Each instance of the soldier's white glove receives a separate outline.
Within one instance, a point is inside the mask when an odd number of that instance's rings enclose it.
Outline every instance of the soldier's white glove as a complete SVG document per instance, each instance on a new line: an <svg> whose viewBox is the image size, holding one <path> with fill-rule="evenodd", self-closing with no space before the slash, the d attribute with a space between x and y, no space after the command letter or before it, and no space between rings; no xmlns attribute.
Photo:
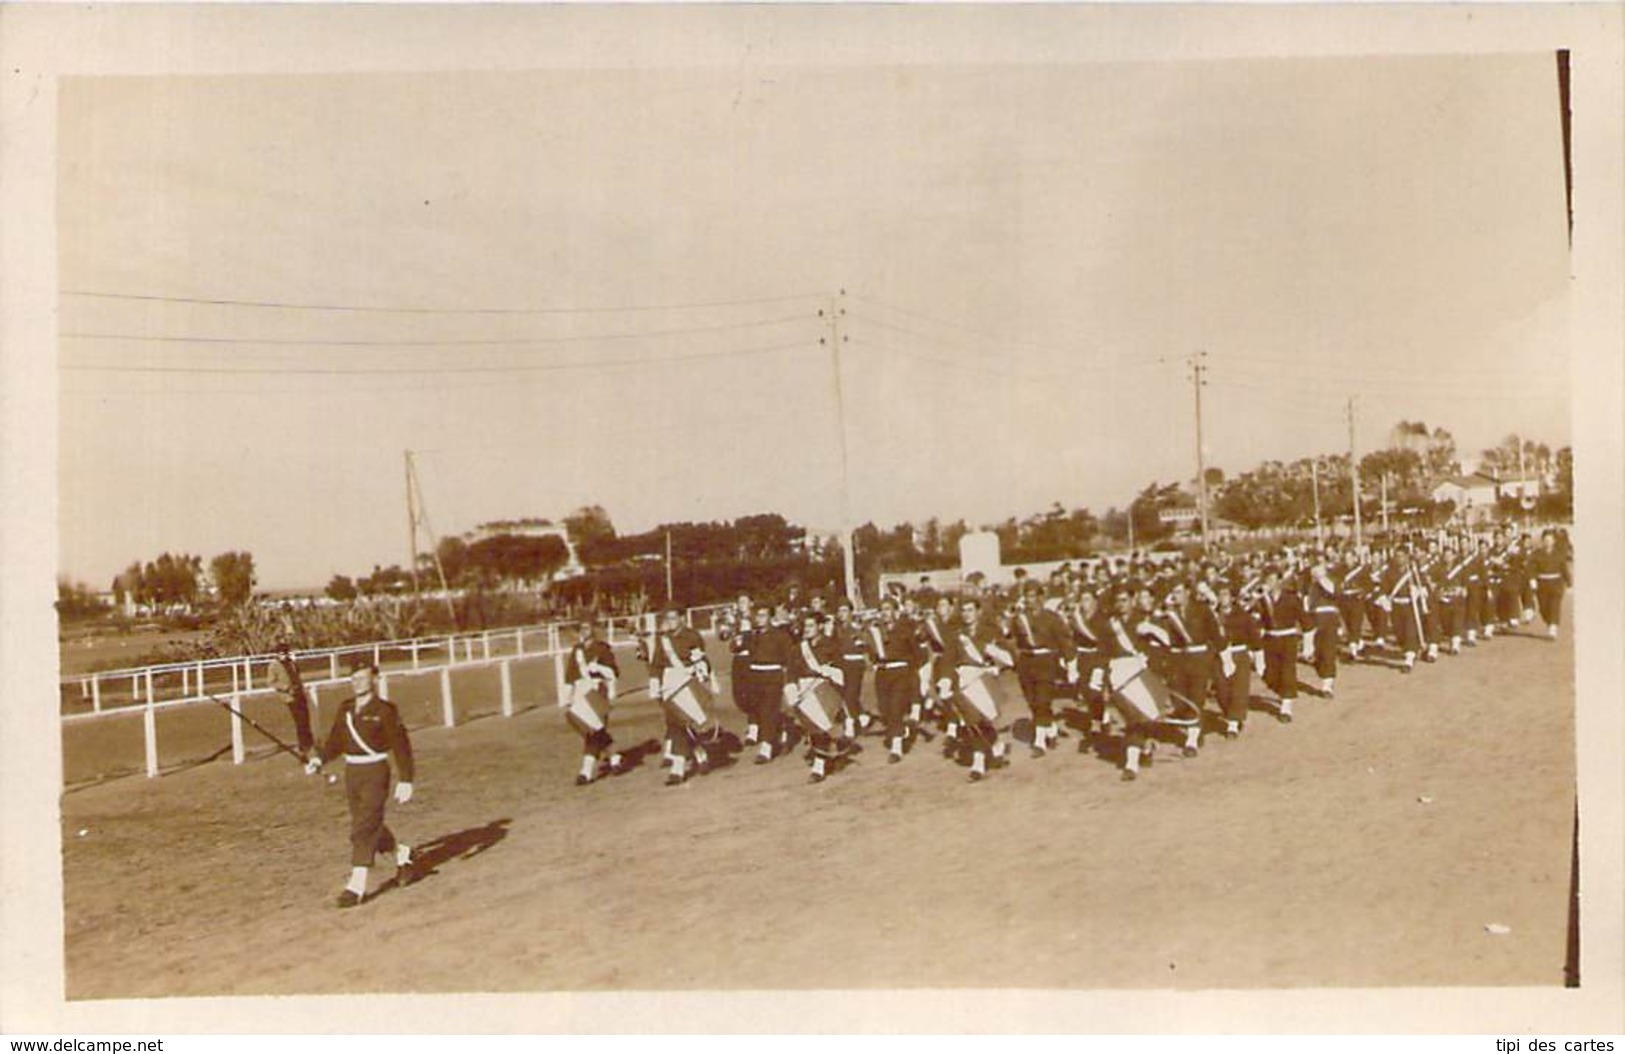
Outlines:
<svg viewBox="0 0 1625 1054"><path fill-rule="evenodd" d="M1233 676L1236 671L1236 664L1232 655L1228 652L1221 653L1221 668L1224 678L1228 679Z"/></svg>
<svg viewBox="0 0 1625 1054"><path fill-rule="evenodd" d="M312 776L318 774L323 766L320 757L312 756L306 762L304 766L304 771L307 776Z"/></svg>
<svg viewBox="0 0 1625 1054"><path fill-rule="evenodd" d="M1100 692L1104 690L1106 682L1106 672L1104 668L1100 667L1095 667L1091 673L1089 681L1089 687L1096 692Z"/></svg>
<svg viewBox="0 0 1625 1054"><path fill-rule="evenodd" d="M1256 675L1263 676L1265 665L1265 658L1262 652L1254 652L1252 655L1252 664Z"/></svg>
<svg viewBox="0 0 1625 1054"><path fill-rule="evenodd" d="M396 785L394 793L394 798L397 803L404 804L410 801L413 795L413 784L409 782L401 782Z"/></svg>
<svg viewBox="0 0 1625 1054"><path fill-rule="evenodd" d="M951 679L947 678L941 678L936 683L938 697L944 701L952 699L953 695L953 683Z"/></svg>

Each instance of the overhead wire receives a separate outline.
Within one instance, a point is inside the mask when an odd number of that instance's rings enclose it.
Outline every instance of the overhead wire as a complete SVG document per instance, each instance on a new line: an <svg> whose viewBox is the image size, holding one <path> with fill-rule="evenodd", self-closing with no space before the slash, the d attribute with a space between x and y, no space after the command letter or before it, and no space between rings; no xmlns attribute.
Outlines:
<svg viewBox="0 0 1625 1054"><path fill-rule="evenodd" d="M59 334L65 338L87 340L114 340L147 343L162 343L326 348L339 347L463 347L495 346L518 347L533 345L639 340L676 336L734 331L809 321L809 316L795 315L762 320L670 329L596 334L534 336L507 338L390 339L251 337L240 336L112 333L70 331Z"/></svg>
<svg viewBox="0 0 1625 1054"><path fill-rule="evenodd" d="M825 294L804 293L762 297L648 304L527 308L511 307L484 307L462 308L389 305L369 305L288 301L198 297L85 289L63 289L59 294L66 296L138 302L149 302L337 312L424 315L553 315L625 313L694 310L807 301L825 298Z"/></svg>
<svg viewBox="0 0 1625 1054"><path fill-rule="evenodd" d="M460 375L465 374L519 374L641 367L659 367L698 361L764 355L787 351L816 349L818 345L810 340L803 342L672 355L541 364L480 365L397 367L347 367L343 368L280 366L271 367L173 366L69 363L58 367L64 371L145 374L272 375L300 376Z"/></svg>

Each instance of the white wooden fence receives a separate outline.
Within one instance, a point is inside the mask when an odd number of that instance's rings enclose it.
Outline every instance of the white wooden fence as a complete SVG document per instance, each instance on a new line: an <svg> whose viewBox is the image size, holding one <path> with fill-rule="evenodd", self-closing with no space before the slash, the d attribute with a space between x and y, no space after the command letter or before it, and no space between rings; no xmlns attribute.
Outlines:
<svg viewBox="0 0 1625 1054"><path fill-rule="evenodd" d="M324 688L349 686L348 659L368 659L380 668L380 692L387 695L389 678L438 675L442 723L449 727L457 723L451 679L452 669L496 666L500 676L502 716L513 715L512 665L517 662L551 660L556 699L564 695L565 629L574 623L557 623L294 652L292 656L302 673L314 720ZM99 672L61 679L63 698L77 694L91 704L89 711L62 715L65 725L140 713L142 717L146 775L153 778L159 774L157 720L159 710L225 702L231 705L231 744L234 763L242 764L246 755L242 713L244 698L271 692L269 668L275 655L249 655ZM712 605L688 609L687 621L698 629L709 629L716 613L728 605ZM630 640L633 618L604 619L610 643Z"/></svg>

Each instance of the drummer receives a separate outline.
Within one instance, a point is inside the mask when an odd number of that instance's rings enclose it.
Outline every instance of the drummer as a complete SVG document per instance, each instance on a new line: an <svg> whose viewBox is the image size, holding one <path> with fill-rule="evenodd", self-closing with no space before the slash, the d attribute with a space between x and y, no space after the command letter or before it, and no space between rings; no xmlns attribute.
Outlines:
<svg viewBox="0 0 1625 1054"><path fill-rule="evenodd" d="M1107 656L1107 682L1108 704L1125 725L1125 753L1121 777L1124 782L1138 779L1142 762L1149 767L1153 760L1155 745L1152 735L1163 711L1157 700L1158 689L1166 696L1161 680L1150 669L1138 641L1137 627L1144 619L1136 609L1136 594L1131 586L1117 591L1112 599L1113 614L1105 625L1109 632L1103 642ZM1149 590L1143 590L1144 599L1149 600Z"/></svg>
<svg viewBox="0 0 1625 1054"><path fill-rule="evenodd" d="M844 734L841 724L843 709L841 690L845 675L840 663L840 644L830 631L834 627L810 610L801 617L799 637L788 663L790 678L784 688L784 705L789 714L806 732L811 744L809 782L820 783L828 776L832 762L850 752L852 740Z"/></svg>

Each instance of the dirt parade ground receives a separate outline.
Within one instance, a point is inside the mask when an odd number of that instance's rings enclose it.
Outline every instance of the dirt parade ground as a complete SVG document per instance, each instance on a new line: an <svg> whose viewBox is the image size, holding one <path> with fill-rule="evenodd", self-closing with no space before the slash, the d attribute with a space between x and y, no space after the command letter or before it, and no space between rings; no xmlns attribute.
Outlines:
<svg viewBox="0 0 1625 1054"><path fill-rule="evenodd" d="M1121 783L1111 762L1077 752L1075 737L1041 760L1017 744L1011 766L976 785L933 744L920 744L901 765L888 765L878 739L827 783L810 786L799 753L759 768L744 760L668 790L656 751L627 774L575 787L580 742L550 704L443 728L414 720L418 795L389 818L428 870L415 886L391 888L387 861L373 871L376 898L349 912L332 905L348 873L348 825L342 788L308 776L286 755L258 752L241 767L224 760L75 786L62 797L68 999L189 995L602 989L1055 988L1204 988L1564 984L1575 776L1573 651L1568 637L1549 643L1539 625L1403 674L1377 662L1343 666L1335 701L1303 694L1290 726L1257 709L1239 741L1210 735L1194 760L1165 748L1138 783ZM659 735L660 718L641 690L616 707L613 730L624 749ZM1000 679L1007 719L1026 713L1009 674ZM719 703L723 724L740 731L739 713ZM625 685L639 684L642 668L630 662Z"/></svg>

